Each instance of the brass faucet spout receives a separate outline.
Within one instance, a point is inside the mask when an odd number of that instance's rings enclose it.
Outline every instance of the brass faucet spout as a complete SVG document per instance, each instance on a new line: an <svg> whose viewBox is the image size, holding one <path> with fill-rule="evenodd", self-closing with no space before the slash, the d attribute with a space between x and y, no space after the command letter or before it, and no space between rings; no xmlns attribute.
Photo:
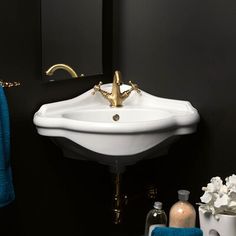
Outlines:
<svg viewBox="0 0 236 236"><path fill-rule="evenodd" d="M65 64L56 64L52 66L46 71L46 75L51 76L53 75L56 70L61 69L65 70L70 74L72 78L77 78L78 76L74 70L69 66Z"/></svg>
<svg viewBox="0 0 236 236"><path fill-rule="evenodd" d="M121 72L119 71L115 71L113 81L113 85L116 84L120 86L121 84L122 86L122 81Z"/></svg>

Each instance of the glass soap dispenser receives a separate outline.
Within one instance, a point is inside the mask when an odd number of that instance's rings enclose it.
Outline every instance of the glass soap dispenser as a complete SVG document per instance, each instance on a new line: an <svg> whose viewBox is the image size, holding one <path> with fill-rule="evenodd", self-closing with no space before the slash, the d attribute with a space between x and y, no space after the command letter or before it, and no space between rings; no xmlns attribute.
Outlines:
<svg viewBox="0 0 236 236"><path fill-rule="evenodd" d="M154 228L157 227L166 227L167 225L167 216L165 212L162 208L162 203L160 202L155 202L153 208L148 213L146 217L145 229L145 233L144 236L151 236L151 234Z"/></svg>
<svg viewBox="0 0 236 236"><path fill-rule="evenodd" d="M195 227L196 221L196 212L194 208L191 203L188 202L190 192L187 190L179 190L178 193L178 197L179 201L177 202L171 207L169 215L169 226L172 227L180 227L184 228Z"/></svg>

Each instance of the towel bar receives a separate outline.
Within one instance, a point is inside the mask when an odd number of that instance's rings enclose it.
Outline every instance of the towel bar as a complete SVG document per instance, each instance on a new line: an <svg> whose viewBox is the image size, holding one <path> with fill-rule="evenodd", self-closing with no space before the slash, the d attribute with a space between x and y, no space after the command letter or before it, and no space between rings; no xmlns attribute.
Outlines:
<svg viewBox="0 0 236 236"><path fill-rule="evenodd" d="M20 82L15 82L17 81L11 82L7 82L0 80L0 86L8 88L13 87L19 86L20 84Z"/></svg>

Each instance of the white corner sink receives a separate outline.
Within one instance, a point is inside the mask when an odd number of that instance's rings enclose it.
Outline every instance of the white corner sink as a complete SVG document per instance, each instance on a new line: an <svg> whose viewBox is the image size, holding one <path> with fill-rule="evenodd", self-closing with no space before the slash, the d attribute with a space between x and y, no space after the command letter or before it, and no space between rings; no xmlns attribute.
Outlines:
<svg viewBox="0 0 236 236"><path fill-rule="evenodd" d="M195 132L199 117L197 110L187 101L169 99L157 97L141 91L141 95L133 92L124 102L123 106L115 108L110 107L108 102L99 94L92 95L92 89L72 99L42 105L39 110L35 113L33 121L40 135L52 137L54 141L62 148L65 156L77 159L91 160L112 166L116 163L120 161L122 165L130 165L145 157L145 155L140 155L170 139L170 138ZM110 91L113 84L105 84L101 87L106 91ZM129 85L125 84L121 86L121 91L129 89Z"/></svg>

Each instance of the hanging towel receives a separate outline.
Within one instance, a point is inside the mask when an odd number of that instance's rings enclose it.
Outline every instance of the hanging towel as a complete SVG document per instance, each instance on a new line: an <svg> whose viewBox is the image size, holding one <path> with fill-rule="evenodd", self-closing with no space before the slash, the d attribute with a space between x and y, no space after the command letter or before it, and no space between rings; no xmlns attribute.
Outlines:
<svg viewBox="0 0 236 236"><path fill-rule="evenodd" d="M201 229L199 228L183 228L165 227L156 227L152 232L151 236L203 236L203 233Z"/></svg>
<svg viewBox="0 0 236 236"><path fill-rule="evenodd" d="M10 132L9 113L7 101L4 91L3 87L1 85L0 87L0 207L3 207L7 205L12 202L15 198L15 194L12 179L12 171L10 163Z"/></svg>

